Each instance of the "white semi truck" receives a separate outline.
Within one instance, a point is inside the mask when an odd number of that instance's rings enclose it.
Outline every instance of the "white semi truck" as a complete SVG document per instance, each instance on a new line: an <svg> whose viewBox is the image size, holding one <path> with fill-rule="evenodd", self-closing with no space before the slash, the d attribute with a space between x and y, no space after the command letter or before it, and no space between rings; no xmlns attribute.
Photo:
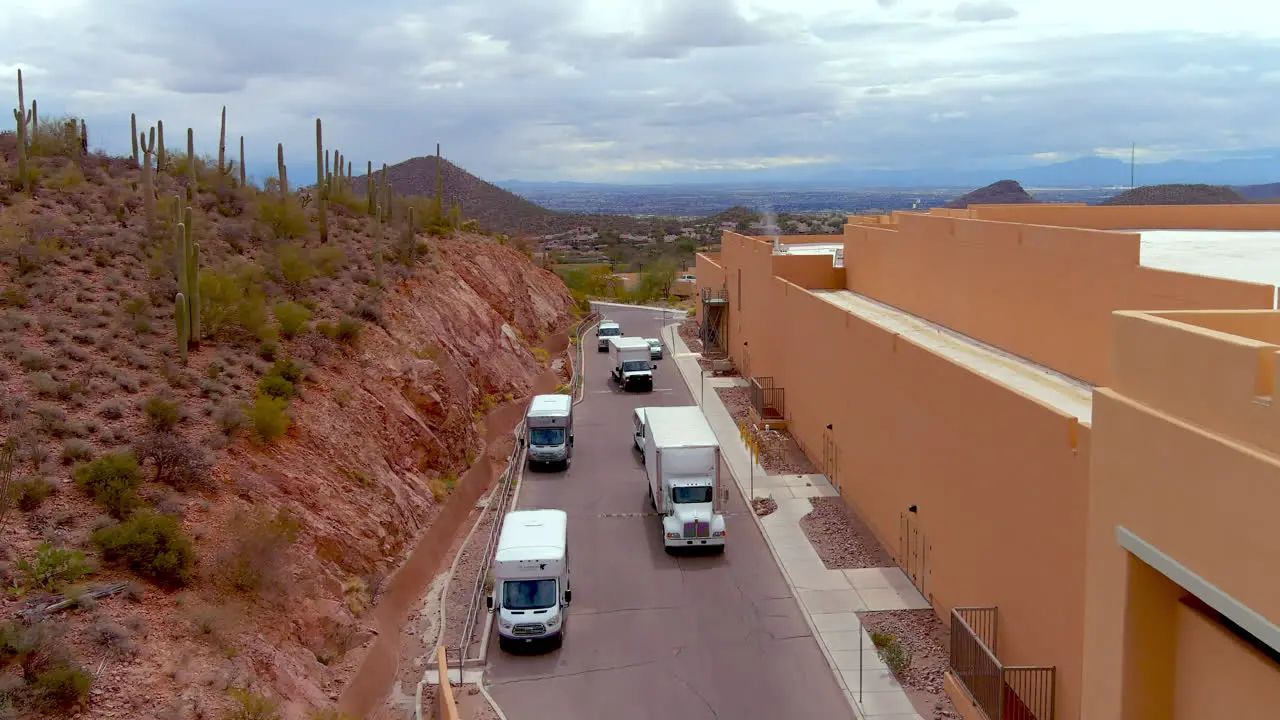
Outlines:
<svg viewBox="0 0 1280 720"><path fill-rule="evenodd" d="M533 396L525 418L525 436L527 443L527 457L531 468L539 466L556 465L567 470L571 460L574 440L573 429L573 405L571 396L564 394L547 394Z"/></svg>
<svg viewBox="0 0 1280 720"><path fill-rule="evenodd" d="M604 352L608 349L611 338L622 337L624 334L618 322L606 320L603 320L598 324L596 333L598 348L598 352Z"/></svg>
<svg viewBox="0 0 1280 720"><path fill-rule="evenodd" d="M703 548L723 553L726 540L726 529L723 508L727 500L727 492L721 486L721 456L718 441L699 407L695 406L643 408L644 435L643 450L651 504L661 518L664 546L669 553L676 548Z"/></svg>
<svg viewBox="0 0 1280 720"><path fill-rule="evenodd" d="M566 613L571 600L570 575L567 544L567 513L559 509L514 510L505 515L494 557L492 593L487 597L488 610L496 612L500 648L509 649L514 646L547 642L558 648L563 640Z"/></svg>
<svg viewBox="0 0 1280 720"><path fill-rule="evenodd" d="M652 362L650 345L643 339L636 337L615 337L610 339L611 377L624 390L638 390L649 391L653 389L653 371L658 366Z"/></svg>

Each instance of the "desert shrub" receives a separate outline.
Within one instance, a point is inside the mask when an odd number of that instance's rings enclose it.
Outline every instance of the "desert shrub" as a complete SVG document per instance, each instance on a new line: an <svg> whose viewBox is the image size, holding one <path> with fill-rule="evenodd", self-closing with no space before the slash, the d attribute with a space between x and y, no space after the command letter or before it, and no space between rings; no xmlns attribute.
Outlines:
<svg viewBox="0 0 1280 720"><path fill-rule="evenodd" d="M209 482L213 463L202 449L174 433L156 432L145 437L137 443L136 448L140 459L153 465L155 472L154 481L166 484L179 490L187 490L206 487Z"/></svg>
<svg viewBox="0 0 1280 720"><path fill-rule="evenodd" d="M292 420L288 412L288 401L262 394L257 396L253 404L246 407L245 412L259 439L265 442L271 442L287 433Z"/></svg>
<svg viewBox="0 0 1280 720"><path fill-rule="evenodd" d="M0 293L0 305L9 307L22 308L26 308L30 306L30 300L24 291L18 288L9 288Z"/></svg>
<svg viewBox="0 0 1280 720"><path fill-rule="evenodd" d="M911 661L910 651L897 640L896 636L872 632L871 638L877 652L888 668L896 675L900 676L910 667Z"/></svg>
<svg viewBox="0 0 1280 720"><path fill-rule="evenodd" d="M48 709L67 711L83 702L87 699L93 683L93 677L83 668L68 662L58 662L36 676L32 688L39 704Z"/></svg>
<svg viewBox="0 0 1280 720"><path fill-rule="evenodd" d="M61 456L63 462L67 464L89 460L93 454L93 449L91 444L83 440L73 438L69 440L64 444Z"/></svg>
<svg viewBox="0 0 1280 720"><path fill-rule="evenodd" d="M221 432L228 436L244 425L246 419L245 414L239 405L231 401L227 401L218 405L213 412L213 420Z"/></svg>
<svg viewBox="0 0 1280 720"><path fill-rule="evenodd" d="M244 689L234 688L228 691L233 702L232 707L225 716L225 720L281 720L278 702L265 696L254 693Z"/></svg>
<svg viewBox="0 0 1280 720"><path fill-rule="evenodd" d="M48 543L41 543L32 559L24 558L19 560L17 568L23 578L20 594L32 590L38 590L48 592L59 592L64 586L75 582L93 571L84 554L72 548L55 547Z"/></svg>
<svg viewBox="0 0 1280 720"><path fill-rule="evenodd" d="M111 420L121 419L124 415L124 406L121 401L113 399L106 402L99 408L98 413L101 417Z"/></svg>
<svg viewBox="0 0 1280 720"><path fill-rule="evenodd" d="M281 399L287 401L293 397L295 392L295 388L294 384L279 375L270 374L263 377L259 383L258 388L259 393L275 398Z"/></svg>
<svg viewBox="0 0 1280 720"><path fill-rule="evenodd" d="M102 549L104 558L111 562L122 562L139 575L165 587L181 587L194 579L195 551L193 543L173 518L146 511L139 511L121 524L101 529L93 533L92 541Z"/></svg>
<svg viewBox="0 0 1280 720"><path fill-rule="evenodd" d="M52 364L48 357L36 350L24 350L18 358L18 364L25 370L31 372L48 370Z"/></svg>
<svg viewBox="0 0 1280 720"><path fill-rule="evenodd" d="M301 332L305 331L307 322L311 319L311 311L302 305L291 301L284 301L276 304L273 308L273 312L278 323L282 334L287 338L293 338Z"/></svg>
<svg viewBox="0 0 1280 720"><path fill-rule="evenodd" d="M89 635L94 644L125 654L133 654L136 649L132 640L130 629L108 618L100 618L89 628ZM133 626L135 629L141 626L139 622L142 618L135 616L136 620Z"/></svg>
<svg viewBox="0 0 1280 720"><path fill-rule="evenodd" d="M286 358L282 358L274 362L267 374L281 377L296 385L301 383L305 375L305 369L295 361Z"/></svg>
<svg viewBox="0 0 1280 720"><path fill-rule="evenodd" d="M293 198L282 199L273 194L265 193L259 196L257 204L257 218L269 231L273 238L281 240L289 240L304 237L310 229L307 215Z"/></svg>
<svg viewBox="0 0 1280 720"><path fill-rule="evenodd" d="M304 247L297 243L286 243L278 246L275 251L276 276L283 282L297 289L318 274L318 270Z"/></svg>
<svg viewBox="0 0 1280 720"><path fill-rule="evenodd" d="M169 430L176 426L181 419L181 406L179 402L160 395L153 395L145 400L142 405L142 409L146 415L152 428L158 431Z"/></svg>
<svg viewBox="0 0 1280 720"><path fill-rule="evenodd" d="M234 589L252 593L278 592L283 589L287 564L282 561L286 549L297 540L300 526L291 513L282 507L273 514L261 509L252 515L240 514L232 519L233 542L219 562L222 575Z"/></svg>
<svg viewBox="0 0 1280 720"><path fill-rule="evenodd" d="M362 328L362 324L360 320L347 316L343 316L339 321L336 327L334 337L338 341L351 346L357 342Z"/></svg>
<svg viewBox="0 0 1280 720"><path fill-rule="evenodd" d="M9 501L17 505L21 510L29 512L39 508L47 498L55 492L57 486L43 478L33 477L27 477L12 481L9 490L10 496Z"/></svg>
<svg viewBox="0 0 1280 720"><path fill-rule="evenodd" d="M77 466L73 473L76 484L114 517L123 518L141 503L136 493L142 478L136 458L129 452L107 453L94 461Z"/></svg>

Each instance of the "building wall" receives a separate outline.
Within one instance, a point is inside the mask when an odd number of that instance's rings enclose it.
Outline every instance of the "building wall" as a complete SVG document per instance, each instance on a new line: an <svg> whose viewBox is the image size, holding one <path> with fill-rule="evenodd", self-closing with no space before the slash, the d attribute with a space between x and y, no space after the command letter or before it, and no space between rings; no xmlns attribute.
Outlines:
<svg viewBox="0 0 1280 720"><path fill-rule="evenodd" d="M1277 675L1276 663L1185 601L1176 607L1176 672L1173 684L1173 720L1199 720L1205 718L1230 718L1234 720L1271 720L1280 715L1280 679Z"/></svg>
<svg viewBox="0 0 1280 720"><path fill-rule="evenodd" d="M757 342L789 350L769 355L770 372L784 389L790 430L816 464L823 464L827 423L838 460L832 480L889 551L901 559L908 551L901 539L904 515L911 515L925 547L919 583L944 622L955 605L999 606L999 655L1007 664L1058 665L1059 711L1072 718L1078 711L1083 602L1085 510L1090 433L1071 418L847 313L795 285L778 279L756 310L770 318L771 337L756 335L751 343L753 366L758 363ZM913 503L919 512L905 513Z"/></svg>
<svg viewBox="0 0 1280 720"><path fill-rule="evenodd" d="M1275 287L1146 268L1139 266L1140 235L902 213L897 230L846 226L845 267L848 288L1093 384L1108 383L1109 315L1115 309L1251 308L1272 309Z"/></svg>
<svg viewBox="0 0 1280 720"><path fill-rule="evenodd" d="M980 205L970 207L970 217L978 219L1079 228L1114 230L1160 229L1205 230L1280 230L1280 205L1270 204L1175 206L1071 206L1052 204L1035 205Z"/></svg>
<svg viewBox="0 0 1280 720"><path fill-rule="evenodd" d="M1219 713L1197 717L1274 717L1275 695L1280 685L1280 667L1210 633L1179 610L1179 601L1187 592L1119 546L1115 528L1123 526L1180 564L1273 623L1280 619L1280 574L1258 571L1280 557L1280 536L1275 535L1275 508L1280 507L1280 409L1270 404L1280 346L1258 337L1275 339L1280 313L1177 312L1148 314L1128 312L1114 315L1112 386L1095 391L1093 449L1089 479L1083 716L1092 720L1139 720L1188 716L1214 698L1248 708L1269 708L1270 715ZM1202 652L1196 663L1243 670L1228 683L1218 672L1197 678L1187 673L1183 658ZM1228 328L1239 334L1229 335L1216 328Z"/></svg>

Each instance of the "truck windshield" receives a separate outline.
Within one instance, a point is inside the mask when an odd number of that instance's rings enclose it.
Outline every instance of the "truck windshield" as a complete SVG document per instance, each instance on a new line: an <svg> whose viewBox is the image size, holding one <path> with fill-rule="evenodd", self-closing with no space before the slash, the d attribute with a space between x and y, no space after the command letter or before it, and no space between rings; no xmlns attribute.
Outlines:
<svg viewBox="0 0 1280 720"><path fill-rule="evenodd" d="M557 446L563 444L565 433L564 429L554 428L535 428L530 430L530 436L529 441L530 445L543 446Z"/></svg>
<svg viewBox="0 0 1280 720"><path fill-rule="evenodd" d="M598 329L597 335L602 336L616 336L621 334L621 331L619 327L602 327Z"/></svg>
<svg viewBox="0 0 1280 720"><path fill-rule="evenodd" d="M695 486L691 487L677 487L673 488L673 501L680 504L689 503L711 503L713 500L713 489L709 486Z"/></svg>
<svg viewBox="0 0 1280 720"><path fill-rule="evenodd" d="M650 370L651 362L644 360L632 360L623 362L622 367L622 372L637 372Z"/></svg>
<svg viewBox="0 0 1280 720"><path fill-rule="evenodd" d="M532 610L550 608L557 604L557 582L553 579L506 581L503 585L502 607L512 610Z"/></svg>

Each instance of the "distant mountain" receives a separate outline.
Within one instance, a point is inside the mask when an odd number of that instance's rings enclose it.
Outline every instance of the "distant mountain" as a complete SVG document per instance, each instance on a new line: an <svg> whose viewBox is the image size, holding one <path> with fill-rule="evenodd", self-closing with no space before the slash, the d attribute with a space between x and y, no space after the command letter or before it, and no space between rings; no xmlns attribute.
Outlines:
<svg viewBox="0 0 1280 720"><path fill-rule="evenodd" d="M625 183L545 183L505 180L501 185L509 189L535 189L607 187L622 185L672 186L771 187L841 189L856 188L970 188L983 186L999 178L1013 178L1025 187L1052 188L1129 187L1132 168L1127 160L1092 156L1058 163L1010 168L945 168L933 167L905 170L876 170L854 165L840 164L794 167L746 172L734 171L689 172L681 174L636 173ZM1157 163L1139 163L1133 167L1133 182L1147 185L1204 183L1219 185L1243 185L1273 182L1280 173L1280 151L1268 149L1253 157L1203 161L1176 160Z"/></svg>
<svg viewBox="0 0 1280 720"><path fill-rule="evenodd" d="M944 208L959 209L967 208L972 204L1007 204L1030 203L1036 202L1035 198L1030 194L1016 181L1005 179L973 191L945 204Z"/></svg>
<svg viewBox="0 0 1280 720"><path fill-rule="evenodd" d="M1272 200L1280 198L1280 183L1269 183L1265 184L1236 186L1232 188L1245 198L1249 200Z"/></svg>
<svg viewBox="0 0 1280 720"><path fill-rule="evenodd" d="M1190 205L1239 204L1249 202L1245 197L1230 187L1199 184L1167 184L1138 187L1121 193L1098 204L1101 205Z"/></svg>

